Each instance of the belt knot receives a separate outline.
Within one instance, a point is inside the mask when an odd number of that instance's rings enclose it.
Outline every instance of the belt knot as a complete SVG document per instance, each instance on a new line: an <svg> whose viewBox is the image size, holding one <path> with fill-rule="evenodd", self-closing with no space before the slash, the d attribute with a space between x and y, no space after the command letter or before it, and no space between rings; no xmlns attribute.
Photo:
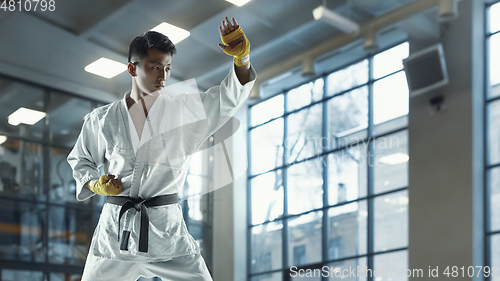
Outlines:
<svg viewBox="0 0 500 281"><path fill-rule="evenodd" d="M141 197L138 198L133 200L132 203L134 205L134 209L139 212L141 209L141 208L146 200Z"/></svg>

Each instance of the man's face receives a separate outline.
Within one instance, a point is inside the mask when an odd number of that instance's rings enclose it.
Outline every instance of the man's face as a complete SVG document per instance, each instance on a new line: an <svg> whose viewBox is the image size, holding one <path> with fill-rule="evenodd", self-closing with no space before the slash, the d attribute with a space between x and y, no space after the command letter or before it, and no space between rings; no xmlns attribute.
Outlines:
<svg viewBox="0 0 500 281"><path fill-rule="evenodd" d="M169 54L164 53L156 49L148 49L148 56L142 59L136 66L135 76L137 84L142 93L146 94L150 94L163 88L167 82L170 76L172 56Z"/></svg>

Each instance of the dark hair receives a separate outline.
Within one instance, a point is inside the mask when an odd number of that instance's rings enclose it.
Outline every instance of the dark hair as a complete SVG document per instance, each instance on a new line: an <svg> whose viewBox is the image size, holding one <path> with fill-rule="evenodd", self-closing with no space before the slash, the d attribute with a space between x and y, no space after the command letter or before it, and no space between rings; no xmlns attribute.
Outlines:
<svg viewBox="0 0 500 281"><path fill-rule="evenodd" d="M172 55L176 54L176 50L175 46L169 38L163 34L158 32L153 31L149 31L145 33L134 38L130 44L129 49L128 62L131 62L133 58L137 58L142 59L148 56L148 50L152 48L157 49L162 52Z"/></svg>

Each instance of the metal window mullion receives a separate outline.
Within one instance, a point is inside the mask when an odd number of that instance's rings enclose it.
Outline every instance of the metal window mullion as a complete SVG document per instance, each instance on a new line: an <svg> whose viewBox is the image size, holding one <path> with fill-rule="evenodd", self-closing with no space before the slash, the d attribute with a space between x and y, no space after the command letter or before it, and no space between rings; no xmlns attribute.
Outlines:
<svg viewBox="0 0 500 281"><path fill-rule="evenodd" d="M286 218L288 215L288 201L287 174L288 168L283 168L281 173L282 177L283 189L283 215L286 219L283 219L282 244L282 253L283 275L283 280L288 281L291 276L287 275L288 269L288 218ZM288 114L283 117L284 130L283 128L283 141L282 145L283 149L283 154L282 158L283 164L287 164L287 150L285 144L286 144L287 132ZM287 93L284 93L284 108L286 113L287 105L287 101L288 97Z"/></svg>
<svg viewBox="0 0 500 281"><path fill-rule="evenodd" d="M50 145L42 145L43 177L43 188L45 195L45 222L42 228L42 246L44 250L45 254L45 262L49 264L49 244L48 246L49 238L48 240L49 232L49 217L50 205L49 200L50 194L49 190L50 184ZM45 118L44 127L44 136L43 138L45 143L51 143L50 136L50 114L47 114ZM44 111L48 112L49 107L51 99L50 98L50 93L48 89L45 89L44 94ZM50 280L50 276L48 279Z"/></svg>
<svg viewBox="0 0 500 281"><path fill-rule="evenodd" d="M251 242L252 234L251 236L252 231L251 224L252 226L251 215L252 210L251 207L251 180L252 180L249 176L247 179L247 196L246 200L247 204L247 212L246 217L248 229L247 230L247 254L246 252L247 260L247 279L250 280L251 276L252 250L253 251ZM247 170L250 177L251 174L251 159L252 161L251 154L251 133L252 133L250 129L248 129L247 134L247 150L248 168ZM247 120L248 128L252 127L251 126L251 108L249 107L247 111Z"/></svg>
<svg viewBox="0 0 500 281"><path fill-rule="evenodd" d="M372 162L374 158L372 157L374 142L373 138L374 134L374 105L373 82L373 56L368 59L369 82L368 83L368 141L367 162L367 174L368 178L367 183L367 196L370 197L373 195L374 187L373 163ZM374 198L369 198L367 201L367 255L367 267L374 270L374 258L372 254L374 251ZM373 276L368 276L366 281L373 281Z"/></svg>
<svg viewBox="0 0 500 281"><path fill-rule="evenodd" d="M98 200L94 200L92 201L93 205L92 208L93 210L92 212L93 226L94 224L97 228L97 225L100 215L98 217L97 213L101 214L102 210L103 209L99 207ZM97 106L97 102L95 101L91 101L90 106L90 112L92 112Z"/></svg>
<svg viewBox="0 0 500 281"><path fill-rule="evenodd" d="M498 30L494 32L488 34L488 37L490 37L495 35L500 34L500 30Z"/></svg>
<svg viewBox="0 0 500 281"><path fill-rule="evenodd" d="M490 87L489 86L489 45L492 35L487 34L489 29L488 22L488 15L489 7L487 6L484 11L484 24L485 29L484 60L484 72L485 76L483 96L484 97L483 110L483 186L483 215L483 231L484 235L483 237L484 241L483 250L484 248L483 257L485 266L491 266L490 258L491 254L488 231L489 228L490 206L488 198L489 193L488 182L488 169L484 168L488 166L488 156L487 152L488 148L487 134L488 124L488 119L487 110L489 102L488 99ZM486 277L485 280L491 280L491 277Z"/></svg>
<svg viewBox="0 0 500 281"><path fill-rule="evenodd" d="M329 234L330 230L327 206L329 205L328 200L328 170L329 166L328 159L328 154L325 154L325 151L328 150L328 112L327 101L322 101L322 136L321 141L322 153L321 162L323 182L323 213L322 220L323 224L322 231L322 265L329 260ZM325 76L323 79L324 83L323 90L323 100L326 96L327 88L327 80ZM328 281L328 277L323 276L321 281Z"/></svg>

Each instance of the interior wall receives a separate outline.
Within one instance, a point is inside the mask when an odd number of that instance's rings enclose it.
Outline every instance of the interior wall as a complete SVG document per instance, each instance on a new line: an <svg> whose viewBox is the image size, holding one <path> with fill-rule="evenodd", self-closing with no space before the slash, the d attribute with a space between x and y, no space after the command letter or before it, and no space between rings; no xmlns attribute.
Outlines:
<svg viewBox="0 0 500 281"><path fill-rule="evenodd" d="M481 198L482 183L476 178L483 175L479 166L482 159L472 158L479 153L482 154L481 147L477 147L478 141L482 143L482 135L477 135L473 125L482 126L478 118L482 118L480 103L472 101L475 96L482 96L482 81L476 70L483 68L482 49L484 38L482 30L484 5L481 1L464 0L459 2L459 18L442 28L442 42L448 69L450 83L442 89L411 98L409 110L409 240L409 269L423 269L425 278L430 276L428 270L438 268L439 277L445 277L443 273L447 266L460 266L482 265L482 229ZM437 111L432 110L429 102L430 98L440 94L444 95L444 109ZM473 278L460 276L455 279L470 280ZM420 278L414 277L409 280L416 280Z"/></svg>
<svg viewBox="0 0 500 281"><path fill-rule="evenodd" d="M237 121L232 123L234 130L239 120L239 129L226 144L226 146L234 174L233 182L215 191L214 196L213 255L213 279L219 281L246 281L247 272L246 268L247 260L247 222L246 218L247 214L246 200L247 180L247 145L246 141L247 137L247 119L248 105L244 104L234 117ZM214 177L222 177L221 173L216 173ZM214 169L221 171L220 166Z"/></svg>

